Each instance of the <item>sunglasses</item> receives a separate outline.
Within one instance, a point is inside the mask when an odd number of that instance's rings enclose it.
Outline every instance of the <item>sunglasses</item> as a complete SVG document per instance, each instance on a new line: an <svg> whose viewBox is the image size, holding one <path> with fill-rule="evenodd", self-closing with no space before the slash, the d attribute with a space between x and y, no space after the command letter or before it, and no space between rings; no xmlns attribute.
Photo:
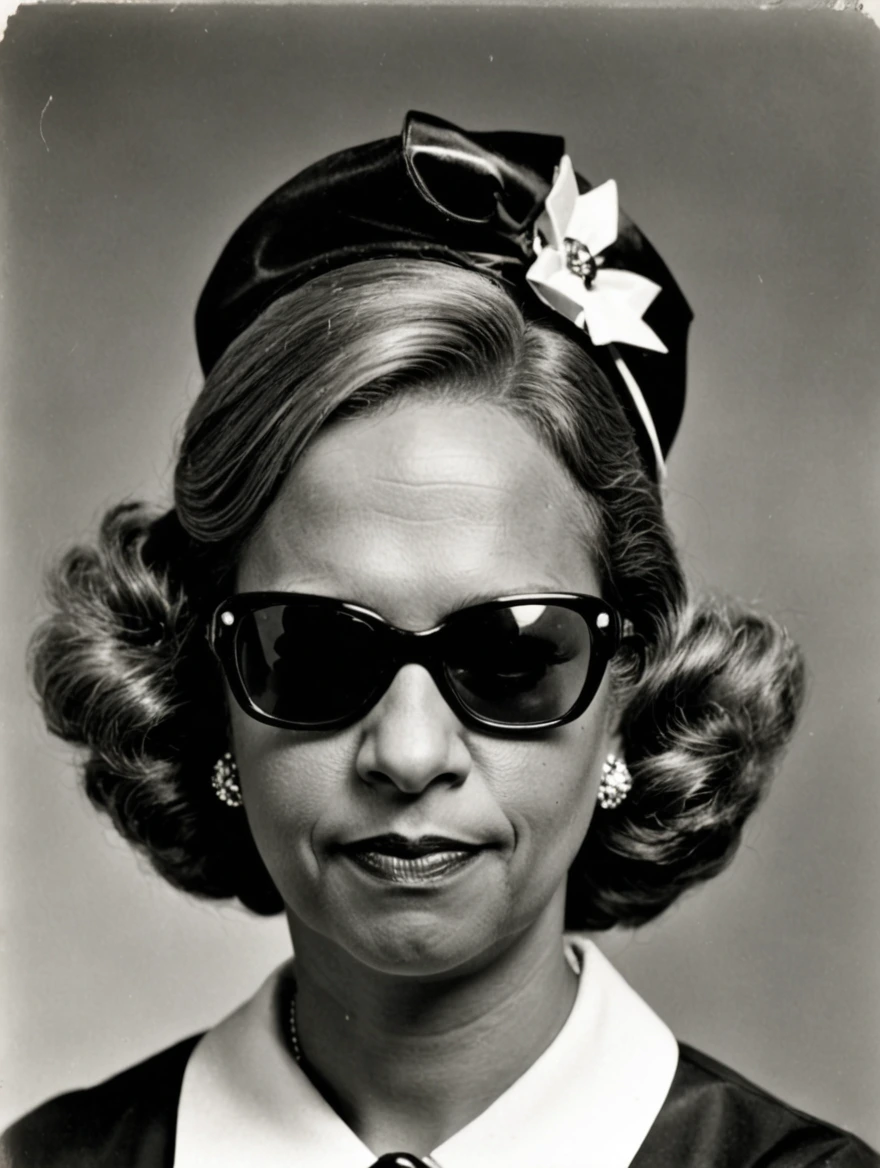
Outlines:
<svg viewBox="0 0 880 1168"><path fill-rule="evenodd" d="M404 664L423 665L452 710L469 726L499 731L542 730L574 720L588 707L621 640L621 620L614 609L597 597L571 593L541 593L503 597L456 610L437 626L420 632L396 628L368 608L331 598L294 593L256 592L233 595L215 610L207 635L237 704L254 719L272 726L295 730L331 730L353 724L378 702Z"/></svg>

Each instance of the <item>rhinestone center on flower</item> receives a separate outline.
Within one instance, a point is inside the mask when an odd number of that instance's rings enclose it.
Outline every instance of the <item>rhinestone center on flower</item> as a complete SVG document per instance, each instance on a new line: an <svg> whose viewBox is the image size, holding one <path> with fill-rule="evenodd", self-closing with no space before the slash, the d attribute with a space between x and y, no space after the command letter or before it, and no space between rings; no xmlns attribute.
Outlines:
<svg viewBox="0 0 880 1168"><path fill-rule="evenodd" d="M598 269L598 262L586 245L577 239L566 237L564 241L566 260L566 265L573 274L583 279L587 289L591 286L596 276Z"/></svg>

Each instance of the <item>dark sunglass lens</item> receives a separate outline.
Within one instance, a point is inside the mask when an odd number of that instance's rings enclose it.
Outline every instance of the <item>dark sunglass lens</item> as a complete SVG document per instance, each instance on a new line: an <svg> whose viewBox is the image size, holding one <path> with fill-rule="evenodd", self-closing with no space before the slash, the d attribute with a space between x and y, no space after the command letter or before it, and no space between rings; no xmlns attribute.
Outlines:
<svg viewBox="0 0 880 1168"><path fill-rule="evenodd" d="M251 701L262 712L278 719L305 725L319 725L345 717L366 702L377 685L375 629L355 615L329 607L297 603L270 606L249 614L241 621L236 637L236 654L241 680Z"/></svg>
<svg viewBox="0 0 880 1168"><path fill-rule="evenodd" d="M589 625L577 611L558 605L522 603L501 608L477 610L472 614L463 614L456 622L447 657L447 676L464 704L476 715L501 724L521 727L550 721L568 714L582 693L590 671L592 640Z"/></svg>

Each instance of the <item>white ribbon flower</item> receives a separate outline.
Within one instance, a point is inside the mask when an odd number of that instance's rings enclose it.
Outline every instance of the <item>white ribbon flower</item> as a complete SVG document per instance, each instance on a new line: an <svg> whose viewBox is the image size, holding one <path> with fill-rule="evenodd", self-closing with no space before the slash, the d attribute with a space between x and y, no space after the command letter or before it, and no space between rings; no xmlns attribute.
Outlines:
<svg viewBox="0 0 880 1168"><path fill-rule="evenodd" d="M526 274L527 280L542 301L586 331L595 345L602 346L620 342L663 353L669 350L641 317L662 289L656 283L636 273L604 266L603 252L618 239L618 199L616 182L610 180L583 195L579 194L574 170L569 156L563 155L553 186L547 197L544 210L536 225L545 242Z"/></svg>

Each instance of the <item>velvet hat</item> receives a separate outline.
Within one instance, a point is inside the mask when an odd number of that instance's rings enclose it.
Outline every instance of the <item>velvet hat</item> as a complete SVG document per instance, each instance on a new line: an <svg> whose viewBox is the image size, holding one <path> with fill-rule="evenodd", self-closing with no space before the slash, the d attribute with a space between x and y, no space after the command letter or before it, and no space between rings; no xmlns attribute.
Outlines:
<svg viewBox="0 0 880 1168"><path fill-rule="evenodd" d="M528 317L549 322L582 344L607 376L632 425L649 473L659 479L682 415L685 395L687 333L693 314L667 266L636 225L618 208L616 184L607 182L595 188L572 169L561 137L525 132L467 132L428 114L409 112L401 135L349 148L318 161L279 187L246 218L226 244L201 294L196 313L196 333L201 365L207 375L231 343L274 301L320 275L362 260L394 257L438 260L485 273L505 286Z"/></svg>

